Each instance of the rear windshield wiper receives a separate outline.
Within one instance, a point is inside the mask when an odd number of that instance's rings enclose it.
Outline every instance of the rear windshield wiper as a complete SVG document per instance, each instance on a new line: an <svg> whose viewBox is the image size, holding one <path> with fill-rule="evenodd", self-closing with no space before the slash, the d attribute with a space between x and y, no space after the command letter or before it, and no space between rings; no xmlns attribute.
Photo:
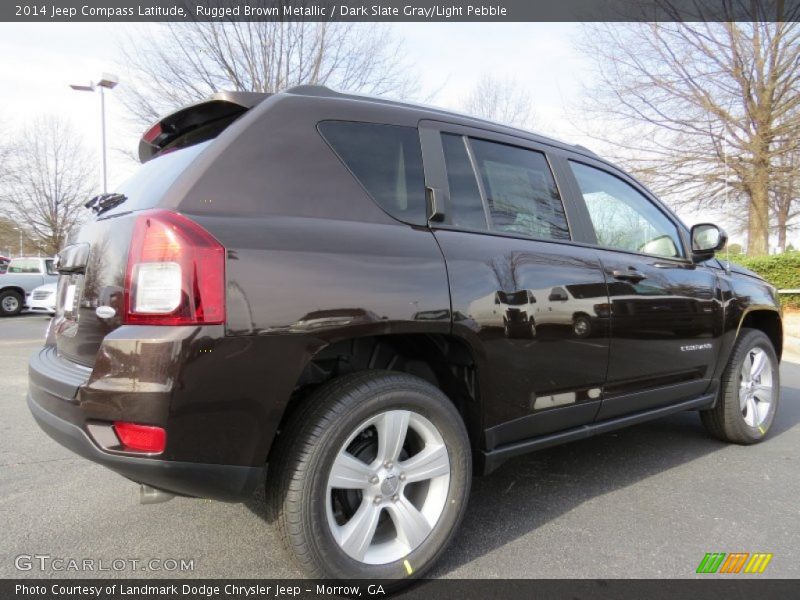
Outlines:
<svg viewBox="0 0 800 600"><path fill-rule="evenodd" d="M127 196L119 193L107 193L103 194L100 194L87 201L84 206L94 211L98 215L117 206L127 200Z"/></svg>

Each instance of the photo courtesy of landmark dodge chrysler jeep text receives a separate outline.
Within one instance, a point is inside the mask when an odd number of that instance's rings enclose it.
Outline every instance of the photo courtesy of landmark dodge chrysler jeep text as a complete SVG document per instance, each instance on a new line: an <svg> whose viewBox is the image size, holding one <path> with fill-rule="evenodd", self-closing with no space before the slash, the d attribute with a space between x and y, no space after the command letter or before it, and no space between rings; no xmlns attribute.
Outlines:
<svg viewBox="0 0 800 600"><path fill-rule="evenodd" d="M88 201L96 215L59 255L56 311L43 348L30 358L29 408L44 431L68 448L142 485L143 501L165 500L173 494L229 500L245 499L257 486L265 486L270 515L295 558L313 577L414 578L424 573L447 547L465 511L472 476L489 473L510 457L685 410L697 410L710 433L725 441L750 445L768 436L778 405L782 325L775 289L756 275L713 258L727 238L714 224L687 228L637 181L586 149L446 111L333 92L320 87L298 87L279 94L223 93L164 117L139 142L140 170L116 190Z"/></svg>

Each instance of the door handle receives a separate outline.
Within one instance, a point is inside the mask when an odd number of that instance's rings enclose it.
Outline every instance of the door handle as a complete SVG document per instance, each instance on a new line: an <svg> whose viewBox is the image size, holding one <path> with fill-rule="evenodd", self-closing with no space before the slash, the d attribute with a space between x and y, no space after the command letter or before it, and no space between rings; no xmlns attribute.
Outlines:
<svg viewBox="0 0 800 600"><path fill-rule="evenodd" d="M633 282L634 283L641 281L647 278L644 274L635 269L631 268L628 270L613 270L612 275L615 279Z"/></svg>

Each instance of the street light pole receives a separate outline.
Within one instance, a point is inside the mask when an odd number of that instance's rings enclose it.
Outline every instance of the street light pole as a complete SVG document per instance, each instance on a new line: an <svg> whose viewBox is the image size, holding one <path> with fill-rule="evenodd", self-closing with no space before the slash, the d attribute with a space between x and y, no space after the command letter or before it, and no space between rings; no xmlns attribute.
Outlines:
<svg viewBox="0 0 800 600"><path fill-rule="evenodd" d="M105 114L104 86L99 86L100 91L101 113L101 123L102 157L102 169L103 185L102 187L103 193L107 193L107 178L106 137Z"/></svg>
<svg viewBox="0 0 800 600"><path fill-rule="evenodd" d="M100 91L101 117L102 171L103 193L107 193L107 163L106 140L105 106L104 93L104 89L112 89L117 85L119 81L117 76L112 74L104 73L99 82L95 83L91 82L87 85L69 84L72 89L78 91L88 91L93 92L98 87Z"/></svg>

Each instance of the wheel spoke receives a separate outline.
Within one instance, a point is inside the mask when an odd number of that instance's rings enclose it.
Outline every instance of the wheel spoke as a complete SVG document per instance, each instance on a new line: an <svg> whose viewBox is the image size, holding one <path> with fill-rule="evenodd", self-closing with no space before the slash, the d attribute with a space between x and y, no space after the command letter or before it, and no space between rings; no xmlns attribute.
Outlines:
<svg viewBox="0 0 800 600"><path fill-rule="evenodd" d="M329 482L330 487L342 489L365 489L367 486L372 473L368 465L356 458L346 451L341 451L337 457L332 467Z"/></svg>
<svg viewBox="0 0 800 600"><path fill-rule="evenodd" d="M360 560L363 559L373 539L382 509L375 505L368 498L364 498L358 509L351 519L339 531L339 544L348 554Z"/></svg>
<svg viewBox="0 0 800 600"><path fill-rule="evenodd" d="M751 380L758 380L767 365L768 361L766 355L766 353L758 349L753 356L752 361L752 365L750 374L751 376Z"/></svg>
<svg viewBox="0 0 800 600"><path fill-rule="evenodd" d="M749 387L747 383L743 382L740 385L739 399L740 403L740 410L744 411L746 408L746 403L749 396Z"/></svg>
<svg viewBox="0 0 800 600"><path fill-rule="evenodd" d="M752 357L749 353L743 362L741 370L741 380L743 384L747 384L751 381L752 361Z"/></svg>
<svg viewBox="0 0 800 600"><path fill-rule="evenodd" d="M396 461L401 451L406 438L409 420L410 415L408 411L395 410L384 413L376 425L378 436L378 451L377 456L380 461Z"/></svg>
<svg viewBox="0 0 800 600"><path fill-rule="evenodd" d="M761 402L770 402L772 398L772 385L762 384L757 384L754 388L755 394Z"/></svg>
<svg viewBox="0 0 800 600"><path fill-rule="evenodd" d="M399 463L399 468L401 472L405 474L405 479L407 483L422 481L450 473L450 463L446 447L443 445L428 445L420 452L403 462Z"/></svg>
<svg viewBox="0 0 800 600"><path fill-rule="evenodd" d="M396 502L387 506L387 509L394 523L398 538L403 543L410 549L416 548L428 535L432 528L425 517L406 497L401 495L400 499Z"/></svg>
<svg viewBox="0 0 800 600"><path fill-rule="evenodd" d="M747 401L747 412L745 416L745 420L750 426L754 427L758 425L758 418L757 403L754 397L750 396Z"/></svg>

